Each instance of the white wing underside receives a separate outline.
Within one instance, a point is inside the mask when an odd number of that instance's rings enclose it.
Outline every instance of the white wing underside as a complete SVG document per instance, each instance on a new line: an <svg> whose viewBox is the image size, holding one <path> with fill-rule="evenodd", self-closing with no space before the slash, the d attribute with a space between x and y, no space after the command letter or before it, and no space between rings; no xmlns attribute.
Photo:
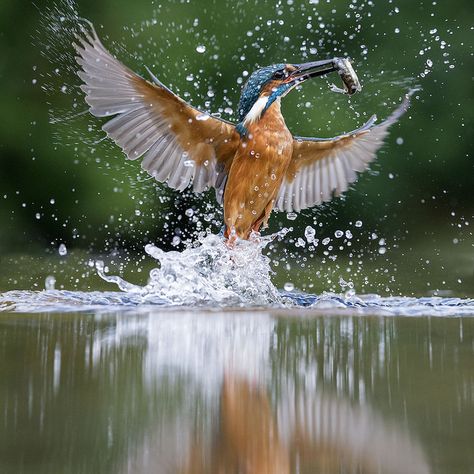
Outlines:
<svg viewBox="0 0 474 474"><path fill-rule="evenodd" d="M309 138L295 137L295 142L332 142L336 144L340 140L350 138L349 142L341 147L335 146L327 152L325 156L314 160L309 164L300 168L293 177L284 180L276 198L274 209L286 212L297 212L330 201L334 196L338 196L347 191L352 183L356 181L359 173L367 169L372 161L376 158L376 152L383 144L384 140L388 134L388 128L407 110L409 103L409 95L407 95L401 105L382 123L374 126L376 117L372 116L365 125L351 133L328 139Z"/></svg>
<svg viewBox="0 0 474 474"><path fill-rule="evenodd" d="M208 166L196 166L180 146L174 134L170 133L167 123L148 116L146 106L126 112L106 123L102 128L112 140L123 149L128 159L133 160L142 157L141 167L159 182L165 182L170 187L182 192L192 182L194 192L200 193L214 185L216 175L215 160L209 160ZM139 129L135 128L137 123L141 123Z"/></svg>
<svg viewBox="0 0 474 474"><path fill-rule="evenodd" d="M170 129L170 125L155 104L146 103L144 95L138 94L134 84L138 76L111 55L102 44L92 28L93 37L83 32L85 39L78 36L79 45L74 45L79 56L75 59L83 69L77 73L84 83L80 88L86 93L86 101L90 106L90 111L94 116L103 117L115 116L102 127L109 138L122 148L129 160L142 159L141 167L158 181L167 183L171 188L182 191L192 183L193 191L199 193L212 186L216 187L216 197L222 201L222 189L225 183L225 176L214 155L202 165L197 165L181 147L176 137ZM159 83L157 84L172 94L166 87ZM183 101L183 106L190 106Z"/></svg>

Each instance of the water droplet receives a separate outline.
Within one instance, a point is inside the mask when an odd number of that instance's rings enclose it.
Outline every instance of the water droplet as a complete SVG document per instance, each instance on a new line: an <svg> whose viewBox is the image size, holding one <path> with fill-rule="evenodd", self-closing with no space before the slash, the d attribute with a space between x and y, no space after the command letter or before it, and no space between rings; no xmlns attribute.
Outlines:
<svg viewBox="0 0 474 474"><path fill-rule="evenodd" d="M402 145L404 143L404 139L401 137L397 137L396 142L397 145Z"/></svg>
<svg viewBox="0 0 474 474"><path fill-rule="evenodd" d="M180 244L181 240L179 236L174 236L172 240L172 245L174 246L178 246Z"/></svg>
<svg viewBox="0 0 474 474"><path fill-rule="evenodd" d="M343 290L347 287L351 285L347 282L341 277L339 277L339 284L342 290L343 288Z"/></svg>
<svg viewBox="0 0 474 474"><path fill-rule="evenodd" d="M286 214L288 215L286 216L288 220L295 220L297 218L297 214L294 212L290 212Z"/></svg>
<svg viewBox="0 0 474 474"><path fill-rule="evenodd" d="M347 290L344 295L345 299L349 299L355 296L356 292L355 290L351 288L352 289Z"/></svg>
<svg viewBox="0 0 474 474"><path fill-rule="evenodd" d="M358 228L362 227L362 221L359 220L355 222L355 227L359 227Z"/></svg>
<svg viewBox="0 0 474 474"><path fill-rule="evenodd" d="M54 276L50 275L45 278L45 290L54 290L55 288L56 279Z"/></svg>
<svg viewBox="0 0 474 474"><path fill-rule="evenodd" d="M185 211L185 215L188 217L192 217L194 214L194 210L191 208L190 208Z"/></svg>
<svg viewBox="0 0 474 474"><path fill-rule="evenodd" d="M203 53L206 51L206 47L203 45L198 45L196 48L196 50L197 52L202 54Z"/></svg>
<svg viewBox="0 0 474 474"><path fill-rule="evenodd" d="M307 226L305 229L305 237L309 243L313 242L314 240L315 234L316 232L314 228L310 226Z"/></svg>
<svg viewBox="0 0 474 474"><path fill-rule="evenodd" d="M383 254L382 255L386 253L386 248L384 247L380 247L378 250L379 254Z"/></svg>
<svg viewBox="0 0 474 474"><path fill-rule="evenodd" d="M196 116L196 120L201 121L205 121L209 119L210 117L210 115L205 113L201 113Z"/></svg>
<svg viewBox="0 0 474 474"><path fill-rule="evenodd" d="M295 243L296 247L298 247L304 248L306 246L306 242L301 238L299 237L297 240L296 245Z"/></svg>
<svg viewBox="0 0 474 474"><path fill-rule="evenodd" d="M65 244L61 243L58 248L58 252L60 256L64 256L67 255L67 249Z"/></svg>
<svg viewBox="0 0 474 474"><path fill-rule="evenodd" d="M284 290L290 292L294 290L294 284L290 282L286 282L284 285Z"/></svg>
<svg viewBox="0 0 474 474"><path fill-rule="evenodd" d="M336 230L335 233L335 237L338 238L339 238L343 237L344 233L344 232L340 230Z"/></svg>

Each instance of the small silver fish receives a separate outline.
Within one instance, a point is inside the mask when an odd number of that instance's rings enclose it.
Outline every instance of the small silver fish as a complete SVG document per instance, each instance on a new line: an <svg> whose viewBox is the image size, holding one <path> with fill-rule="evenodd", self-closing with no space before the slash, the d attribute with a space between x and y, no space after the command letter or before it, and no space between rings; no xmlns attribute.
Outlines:
<svg viewBox="0 0 474 474"><path fill-rule="evenodd" d="M344 89L341 89L333 84L332 83L331 89L332 91L352 95L357 92L360 92L362 88L360 84L359 80L353 68L350 60L345 58L336 58L335 64L338 69L338 73L343 81Z"/></svg>

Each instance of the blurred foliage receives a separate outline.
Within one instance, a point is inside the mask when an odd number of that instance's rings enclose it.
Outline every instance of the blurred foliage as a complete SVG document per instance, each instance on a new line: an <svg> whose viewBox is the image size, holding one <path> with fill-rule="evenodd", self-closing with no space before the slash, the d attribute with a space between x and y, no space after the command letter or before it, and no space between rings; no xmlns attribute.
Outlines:
<svg viewBox="0 0 474 474"><path fill-rule="evenodd" d="M121 60L143 75L147 64L164 83L195 105L233 119L225 108L235 109L243 80L255 67L282 61L297 62L310 58L349 54L354 60L365 90L352 99L328 91L328 83L338 79L316 80L285 98L283 109L289 128L299 135L330 136L355 128L375 112L381 119L390 113L410 86L421 85L410 111L394 128L371 173L366 173L345 198L320 209L306 211L295 221L289 222L284 214L274 214L270 231L291 224L300 236L305 226L317 220L329 236L338 228L347 229L357 220L363 221L365 229L393 237L393 241L425 239L427 248L442 235L444 244L462 240L472 242L474 172L472 157L473 92L472 81L472 4L467 0L444 2L314 0L309 2L282 1L201 0L197 1L131 2L120 0L36 3L3 0L0 4L0 72L3 118L0 125L0 253L54 251L60 241L68 246L100 251L126 248L141 251L144 241L157 240L169 247L174 234L189 238L195 228L219 230L221 215L210 194L203 198L173 193L141 174L138 163L126 163L120 150L103 139L102 122L90 117L80 92L71 43L75 20L68 12L75 7L81 16L93 21L105 43ZM195 219L187 218L184 211L194 205ZM198 44L207 47L204 55L195 51Z"/></svg>

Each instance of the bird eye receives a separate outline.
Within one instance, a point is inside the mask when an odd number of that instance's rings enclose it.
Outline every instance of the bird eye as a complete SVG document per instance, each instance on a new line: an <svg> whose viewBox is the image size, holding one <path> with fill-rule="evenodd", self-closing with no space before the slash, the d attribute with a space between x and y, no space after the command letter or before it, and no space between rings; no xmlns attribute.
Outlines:
<svg viewBox="0 0 474 474"><path fill-rule="evenodd" d="M283 70L279 70L274 73L273 77L277 79L283 79L281 78L285 77L285 72Z"/></svg>

